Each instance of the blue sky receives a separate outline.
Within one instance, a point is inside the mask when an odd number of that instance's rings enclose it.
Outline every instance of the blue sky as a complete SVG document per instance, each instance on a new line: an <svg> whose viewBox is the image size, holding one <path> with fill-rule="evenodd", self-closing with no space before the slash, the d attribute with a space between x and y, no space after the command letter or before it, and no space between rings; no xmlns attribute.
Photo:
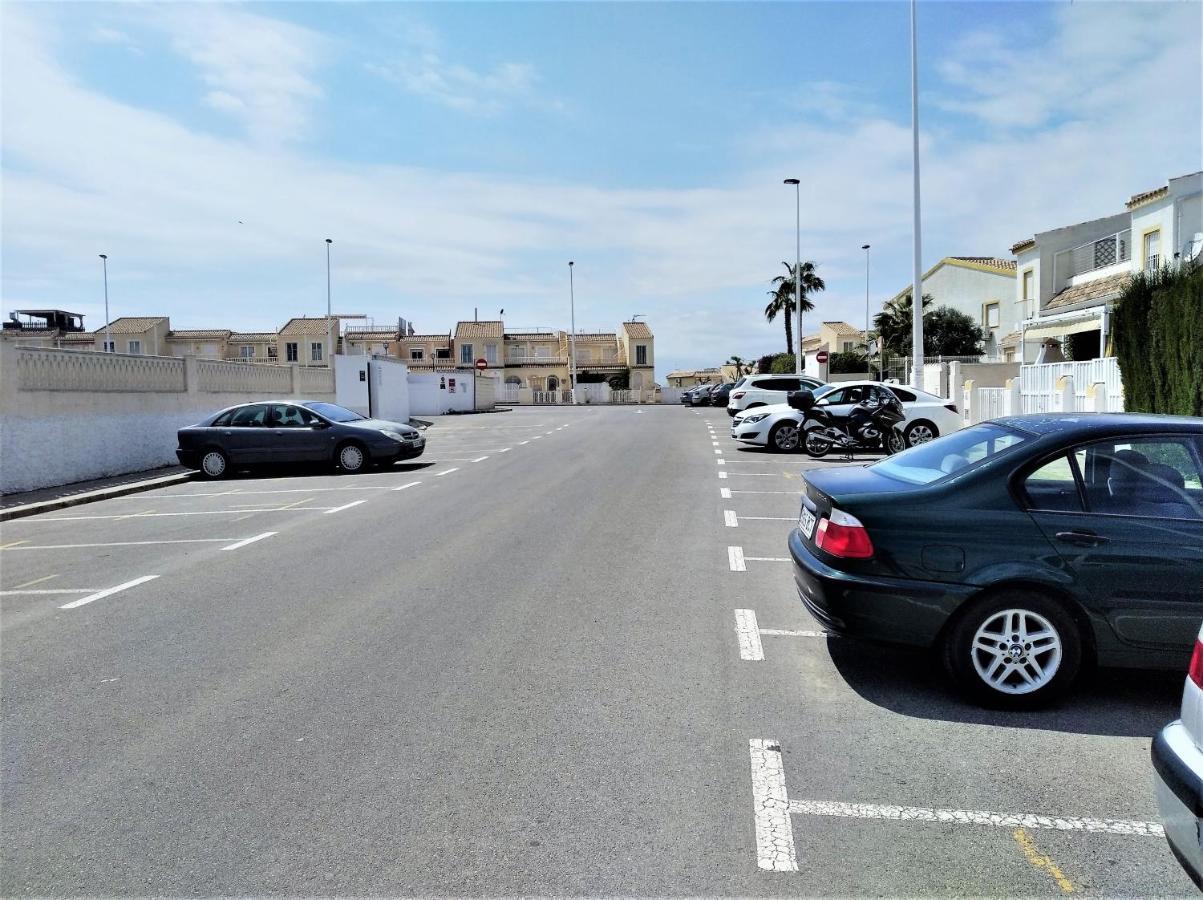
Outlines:
<svg viewBox="0 0 1203 900"><path fill-rule="evenodd" d="M567 325L567 259L576 259L578 326L611 328L632 313L645 313L657 336L657 373L784 349L781 329L761 316L769 281L793 249L793 198L781 178L803 178L803 253L829 282L813 319L863 320L863 242L874 244L871 292L879 303L909 279L910 227L908 6L904 3L805 3L3 4L3 295L5 307L60 306L85 313L95 328L103 321L97 253L109 252L113 315L167 313L176 327L274 328L296 314L319 314L325 306L324 237L333 237L335 311L366 314L383 323L404 315L431 332L503 308L511 325ZM1032 232L1119 211L1128 196L1200 167L1203 99L1199 81L1203 7L1196 3L922 3L920 8L925 263L947 255L1009 255L1009 245Z"/></svg>

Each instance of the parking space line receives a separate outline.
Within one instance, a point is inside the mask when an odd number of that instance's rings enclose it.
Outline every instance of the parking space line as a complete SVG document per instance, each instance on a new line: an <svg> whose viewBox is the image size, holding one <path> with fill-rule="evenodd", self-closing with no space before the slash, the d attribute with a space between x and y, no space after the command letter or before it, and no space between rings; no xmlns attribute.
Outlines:
<svg viewBox="0 0 1203 900"><path fill-rule="evenodd" d="M771 629L761 628L758 633L765 636L784 636L813 638L828 637L828 633L824 631Z"/></svg>
<svg viewBox="0 0 1203 900"><path fill-rule="evenodd" d="M388 485L358 485L356 486L324 487L313 487L261 490L243 490L219 492L206 492L175 494L156 494L154 498L186 499L196 497L202 497L225 496L233 494L248 495L263 495L360 490L382 490L387 489ZM134 494L127 497L115 499L135 499Z"/></svg>
<svg viewBox="0 0 1203 900"><path fill-rule="evenodd" d="M792 828L791 807L786 788L780 743L774 740L754 739L749 742L758 869L770 871L798 871Z"/></svg>
<svg viewBox="0 0 1203 900"><path fill-rule="evenodd" d="M736 627L741 660L760 661L765 659L755 612L749 609L735 609Z"/></svg>
<svg viewBox="0 0 1203 900"><path fill-rule="evenodd" d="M783 477L781 476L789 477L787 473L774 472L768 473L733 472L730 475L745 477Z"/></svg>
<svg viewBox="0 0 1203 900"><path fill-rule="evenodd" d="M729 562L730 570L735 572L746 571L746 567L742 547L736 546L728 546Z"/></svg>
<svg viewBox="0 0 1203 900"><path fill-rule="evenodd" d="M277 532L266 532L258 535L240 540L221 548L224 551L236 550L251 544L275 535ZM366 502L364 501L356 501L359 502Z"/></svg>
<svg viewBox="0 0 1203 900"><path fill-rule="evenodd" d="M519 441L519 445L525 445L529 443L529 440Z"/></svg>
<svg viewBox="0 0 1203 900"><path fill-rule="evenodd" d="M716 460L717 464L721 466L721 465L725 465L726 461L722 458L720 456L720 458Z"/></svg>
<svg viewBox="0 0 1203 900"><path fill-rule="evenodd" d="M399 491L407 489L421 484L421 481L414 481L393 488L390 490L395 491Z"/></svg>
<svg viewBox="0 0 1203 900"><path fill-rule="evenodd" d="M100 520L127 520L135 518L171 517L206 515L232 515L287 511L329 511L331 507L301 507L294 505L283 507L269 507L253 509L235 509L171 512L159 513L153 512L122 515L108 515L40 518L32 517L23 520L23 523Z"/></svg>
<svg viewBox="0 0 1203 900"><path fill-rule="evenodd" d="M482 456L477 458L470 460L471 462L476 463L486 460L490 457L486 456Z"/></svg>
<svg viewBox="0 0 1203 900"><path fill-rule="evenodd" d="M138 578L120 585L93 593L87 596L60 606L59 609L72 609L77 608L155 579L160 576L150 575Z"/></svg>
<svg viewBox="0 0 1203 900"><path fill-rule="evenodd" d="M744 562L749 561L782 562L791 562L791 558L775 557L748 557L744 556Z"/></svg>
<svg viewBox="0 0 1203 900"><path fill-rule="evenodd" d="M43 583L58 577L60 577L59 574L51 574L34 579L23 583L16 586L16 589L28 588L34 585Z"/></svg>
<svg viewBox="0 0 1203 900"><path fill-rule="evenodd" d="M0 590L0 597L5 596L30 595L54 595L77 594L86 594L98 590L94 588L86 588L84 589L39 589L23 590L19 589L5 590Z"/></svg>
<svg viewBox="0 0 1203 900"><path fill-rule="evenodd" d="M366 500L357 500L337 507L325 510L325 514L333 514L367 502Z"/></svg>
<svg viewBox="0 0 1203 900"><path fill-rule="evenodd" d="M0 544L0 550L4 550L14 548L22 544L28 543L28 539L21 540L10 542L4 544Z"/></svg>
<svg viewBox="0 0 1203 900"><path fill-rule="evenodd" d="M716 447L713 451L715 455L722 455L722 451L721 449Z"/></svg>
<svg viewBox="0 0 1203 900"><path fill-rule="evenodd" d="M237 539L229 538L201 538L199 539L171 539L136 541L97 542L70 544L44 545L35 545L6 548L10 550L27 551L37 551L75 549L84 549L108 547L141 546L200 543L221 543Z"/></svg>
<svg viewBox="0 0 1203 900"><path fill-rule="evenodd" d="M454 472L459 470L459 467L454 467L440 472L434 473L432 477L440 477Z"/></svg>
<svg viewBox="0 0 1203 900"><path fill-rule="evenodd" d="M502 449L498 451L499 453L510 452L511 448L507 447Z"/></svg>
<svg viewBox="0 0 1203 900"><path fill-rule="evenodd" d="M1155 822L1046 815L1027 813L1010 814L973 810L932 808L811 800L789 802L791 813L817 816L989 826L994 827L1042 829L1135 836L1164 837L1163 826Z"/></svg>
<svg viewBox="0 0 1203 900"><path fill-rule="evenodd" d="M307 497L293 502L277 509L282 510L293 509L303 503L309 502L313 500L313 497Z"/></svg>
<svg viewBox="0 0 1203 900"><path fill-rule="evenodd" d="M544 435L534 435L531 440L535 440L542 439L540 438Z"/></svg>
<svg viewBox="0 0 1203 900"><path fill-rule="evenodd" d="M732 493L747 494L787 494L797 496L800 494L800 490L782 491L761 491L739 490L733 490Z"/></svg>
<svg viewBox="0 0 1203 900"><path fill-rule="evenodd" d="M1075 886L1064 874L1052 859L1048 856L1039 852L1031 838L1024 828L1016 828L1012 833L1013 838L1019 846L1025 858L1034 868L1046 872L1053 879L1064 894L1071 894L1075 892Z"/></svg>
<svg viewBox="0 0 1203 900"><path fill-rule="evenodd" d="M725 479L728 477L728 473L725 471L719 471L717 476L721 479Z"/></svg>
<svg viewBox="0 0 1203 900"><path fill-rule="evenodd" d="M734 510L724 510L724 524L728 527L738 527L738 519Z"/></svg>
<svg viewBox="0 0 1203 900"><path fill-rule="evenodd" d="M748 516L744 515L739 517L740 519L751 520L774 521L787 521L791 522L795 521L797 517L780 517L758 516Z"/></svg>
<svg viewBox="0 0 1203 900"><path fill-rule="evenodd" d="M724 487L720 488L720 497L723 499L732 499L732 493L731 489Z"/></svg>

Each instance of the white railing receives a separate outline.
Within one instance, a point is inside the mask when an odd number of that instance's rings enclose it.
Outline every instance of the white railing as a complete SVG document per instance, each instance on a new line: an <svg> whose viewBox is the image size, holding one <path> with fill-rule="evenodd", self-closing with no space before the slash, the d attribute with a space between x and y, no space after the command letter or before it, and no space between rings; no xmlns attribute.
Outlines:
<svg viewBox="0 0 1203 900"><path fill-rule="evenodd" d="M1057 293L1070 285L1075 276L1089 272L1129 263L1131 259L1131 231L1127 229L1104 237L1089 241L1076 247L1061 251L1054 255L1053 273L1054 285L1053 293Z"/></svg>
<svg viewBox="0 0 1203 900"><path fill-rule="evenodd" d="M498 400L502 402L511 403L517 403L520 399L520 392L521 388L517 385L508 384L501 387L498 396Z"/></svg>
<svg viewBox="0 0 1203 900"><path fill-rule="evenodd" d="M505 365L512 365L535 364L553 366L563 366L568 364L568 357L555 356L523 355L507 355L505 358Z"/></svg>
<svg viewBox="0 0 1203 900"><path fill-rule="evenodd" d="M1020 367L1020 394L1023 414L1056 411L1067 411L1060 408L1060 393L1057 381L1064 376L1072 377L1075 394L1079 402L1078 409L1082 409L1089 390L1093 385L1100 384L1105 386L1107 401L1107 411L1123 411L1123 394L1122 381L1117 358L1111 357L1079 362L1066 362L1035 365L1024 365Z"/></svg>

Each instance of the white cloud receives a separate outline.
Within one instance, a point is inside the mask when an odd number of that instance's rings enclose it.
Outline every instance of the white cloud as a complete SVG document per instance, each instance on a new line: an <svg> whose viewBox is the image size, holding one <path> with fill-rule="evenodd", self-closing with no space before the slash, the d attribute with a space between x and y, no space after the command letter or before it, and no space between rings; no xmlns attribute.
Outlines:
<svg viewBox="0 0 1203 900"><path fill-rule="evenodd" d="M311 75L325 57L327 41L312 30L222 4L167 4L149 8L144 21L168 34L172 49L197 66L203 83L210 89L203 97L204 104L233 116L256 143L272 146L301 138L307 133L310 106L324 94Z"/></svg>
<svg viewBox="0 0 1203 900"><path fill-rule="evenodd" d="M803 177L803 254L818 261L829 290L818 298L815 318L860 322L864 311L862 243L874 244L874 298L892 295L910 275L910 123L888 120L871 109L841 109L839 120L812 122L795 132L773 125L747 139L744 169L715 186L689 190L605 189L585 184L309 159L297 149L215 138L184 127L163 115L115 101L72 80L34 8L7 8L3 59L4 143L4 295L13 305L63 305L99 319L96 252L109 252L113 307L123 313L166 312L179 327L221 325L254 329L278 325L294 314L325 309L324 237L334 237L336 306L388 321L401 314L434 331L460 318L504 307L514 325L564 325L567 258L577 259L577 323L608 327L633 312L644 312L656 333L659 370L775 351L783 344L781 325L762 321L768 281L793 250L793 193L780 184L786 175ZM1199 62L1199 30L1183 27L1181 8L1144 4L1141 13L1156 20L1124 36L1139 62L1112 92L1075 106L1071 99L1098 90L1098 73L1110 72L1115 38L1096 19L1067 12L1031 53L1073 47L1073 65L1048 75L1063 80L1039 125L1008 130L1004 113L967 114L967 138L936 129L924 137L924 247L928 263L943 255L1003 255L1014 241L1037 230L1120 211L1127 195L1198 167L1202 126L1198 100L1184 90L1185 102L1151 102ZM244 118L280 99L287 113L270 113L285 132L303 129L304 109L317 90L304 76L310 56L272 51L265 58L282 64L279 84L261 75L258 51L212 46L223 26L200 26L188 52L214 72L205 102ZM1000 98L988 79L954 71L943 85L924 86L945 101L979 105ZM1019 78L1004 54L981 52L993 79ZM510 72L485 85L522 87L531 76ZM289 27L254 22L258 32L289 34L285 46L299 46ZM482 75L458 79L478 87Z"/></svg>
<svg viewBox="0 0 1203 900"><path fill-rule="evenodd" d="M126 32L107 26L97 25L91 31L89 38L93 43L123 46L132 52L140 54L141 50L133 39Z"/></svg>

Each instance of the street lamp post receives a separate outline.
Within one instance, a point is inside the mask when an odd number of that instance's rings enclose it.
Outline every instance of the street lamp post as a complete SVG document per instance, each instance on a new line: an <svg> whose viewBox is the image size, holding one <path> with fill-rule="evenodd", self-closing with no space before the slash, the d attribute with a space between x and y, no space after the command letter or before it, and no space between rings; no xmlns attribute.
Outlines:
<svg viewBox="0 0 1203 900"><path fill-rule="evenodd" d="M865 251L865 339L866 359L869 355L870 312L869 287L869 258L870 244L866 244L860 248Z"/></svg>
<svg viewBox="0 0 1203 900"><path fill-rule="evenodd" d="M327 316L328 318L332 315L331 296L330 252L331 250L332 239L325 239L327 254Z"/></svg>
<svg viewBox="0 0 1203 900"><path fill-rule="evenodd" d="M803 371L802 350L802 303L800 260L800 179L791 178L783 180L785 184L796 186L796 237L795 286L796 321L795 330L795 374L801 375Z"/></svg>
<svg viewBox="0 0 1203 900"><path fill-rule="evenodd" d="M576 394L577 372L575 358L575 322L574 299L574 261L568 261L570 280L570 356L572 404L576 403Z"/></svg>
<svg viewBox="0 0 1203 900"><path fill-rule="evenodd" d="M917 53L917 0L911 0L911 65L912 87L912 139L913 161L913 273L912 296L913 317L912 330L912 363L911 386L917 389L921 387L923 359L923 320L921 250L920 184L918 80Z"/></svg>
<svg viewBox="0 0 1203 900"><path fill-rule="evenodd" d="M108 299L107 280L107 254L102 253L98 255L102 260L104 288L105 316L106 321L105 328L104 348L105 352L111 352L112 345L110 331L109 303Z"/></svg>

